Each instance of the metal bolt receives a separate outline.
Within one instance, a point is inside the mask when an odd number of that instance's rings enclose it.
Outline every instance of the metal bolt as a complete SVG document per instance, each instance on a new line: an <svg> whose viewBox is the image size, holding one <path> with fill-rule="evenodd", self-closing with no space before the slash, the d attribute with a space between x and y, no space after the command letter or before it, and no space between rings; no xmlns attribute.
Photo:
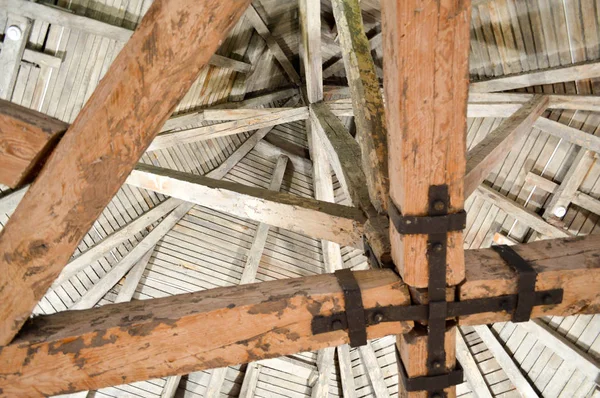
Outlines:
<svg viewBox="0 0 600 398"><path fill-rule="evenodd" d="M378 312L373 315L373 322L374 324L378 324L383 321L384 317L382 313L381 313Z"/></svg>
<svg viewBox="0 0 600 398"><path fill-rule="evenodd" d="M432 366L434 369L438 369L441 368L441 362L436 360L432 362Z"/></svg>
<svg viewBox="0 0 600 398"><path fill-rule="evenodd" d="M561 218L565 216L567 211L567 209L566 208L562 206L559 206L555 208L553 212L555 216Z"/></svg>
<svg viewBox="0 0 600 398"><path fill-rule="evenodd" d="M543 296L542 300L543 304L548 305L552 304L552 296L549 294L547 294Z"/></svg>
<svg viewBox="0 0 600 398"><path fill-rule="evenodd" d="M446 206L444 202L440 200L436 200L433 204L433 208L437 211L440 211L444 210Z"/></svg>
<svg viewBox="0 0 600 398"><path fill-rule="evenodd" d="M20 27L15 25L12 25L7 28L6 33L6 37L11 40L15 41L21 39L22 35L22 32Z"/></svg>
<svg viewBox="0 0 600 398"><path fill-rule="evenodd" d="M439 253L443 251L444 247L442 243L437 242L437 243L432 244L432 250L435 252Z"/></svg>
<svg viewBox="0 0 600 398"><path fill-rule="evenodd" d="M342 321L337 319L332 321L332 330L337 331L337 330L341 330L343 327Z"/></svg>

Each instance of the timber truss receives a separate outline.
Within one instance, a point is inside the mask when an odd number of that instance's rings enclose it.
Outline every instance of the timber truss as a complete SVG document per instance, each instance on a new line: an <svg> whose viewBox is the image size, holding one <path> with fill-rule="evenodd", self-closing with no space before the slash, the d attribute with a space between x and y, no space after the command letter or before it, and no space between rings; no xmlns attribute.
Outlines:
<svg viewBox="0 0 600 398"><path fill-rule="evenodd" d="M171 389L189 372L213 368L209 390L219 391L226 366L250 362L242 394L249 394L257 380L259 361L304 351L319 351L319 370L333 367L333 347L339 346L347 363L348 345L361 347L363 359L375 358L368 340L397 334L402 393L411 396L451 397L464 376L456 361L456 325L479 325L510 320L521 322L540 316L600 313L600 235L574 238L557 223L556 214L573 202L600 210L599 201L576 190L600 147L599 138L541 116L548 108L600 111L598 97L499 93L504 90L600 76L597 62L468 83L470 1L424 2L413 0L382 0L382 32L369 40L365 34L358 0L332 0L343 60L322 71L320 0L299 0L304 78L300 77L249 0L204 1L156 0L134 32L24 0L0 0L0 7L14 14L23 37L4 40L0 60L13 66L0 80L0 94L9 100L21 59L55 67L60 60L24 49L32 18L66 25L126 42L112 66L71 125L3 100L0 106L0 142L27 147L17 157L12 150L0 150L1 182L19 190L2 199L2 212L14 212L0 237L0 393L9 396L57 395L166 376ZM141 301L130 301L155 245L195 204L260 222L239 286ZM533 174L527 178L554 195L547 214L541 217L482 184L521 136L533 126L583 147L570 181L558 185ZM322 240L326 274L253 284L270 225ZM556 239L490 249L463 250L464 200L473 193L481 196L528 223L540 235ZM244 100L246 79L252 78L260 51L252 51L247 63L213 54L243 13L265 44L295 87ZM136 163L148 151L256 130L222 165L202 176ZM67 311L45 316L29 317L46 290L57 287L130 236L161 220L108 274ZM72 260L70 255L123 183L171 197ZM234 87L236 101L169 118L206 63L241 73ZM252 148L279 153L268 191L221 180ZM261 141L273 126L306 119L311 162ZM279 192L287 162L313 170L315 199ZM467 153L465 133L467 116L505 117L506 121ZM342 270L340 244L364 250L374 269L361 271ZM382 43L384 51L384 102L370 48ZM349 87L323 86L323 79L344 65ZM334 204L332 169L353 206ZM93 308L126 275L115 304ZM340 120L339 116L355 117L356 138ZM321 371L313 395L327 387L327 371ZM261 108L272 100L286 100L283 108ZM324 101L327 93L345 94L347 98ZM187 128L202 121L220 121L207 126ZM499 234L498 243L514 243Z"/></svg>

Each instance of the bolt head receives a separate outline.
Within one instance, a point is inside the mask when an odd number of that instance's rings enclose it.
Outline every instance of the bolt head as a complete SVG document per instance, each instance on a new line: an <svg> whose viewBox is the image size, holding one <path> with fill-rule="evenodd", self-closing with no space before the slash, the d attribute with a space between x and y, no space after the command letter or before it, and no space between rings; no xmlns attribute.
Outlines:
<svg viewBox="0 0 600 398"><path fill-rule="evenodd" d="M437 242L433 244L432 245L432 250L435 252L439 253L443 251L444 247L442 243Z"/></svg>
<svg viewBox="0 0 600 398"><path fill-rule="evenodd" d="M542 300L543 304L548 305L552 304L552 299L551 295L547 294L543 296Z"/></svg>
<svg viewBox="0 0 600 398"><path fill-rule="evenodd" d="M433 203L433 207L436 211L440 211L444 210L446 206L444 202L440 200L438 200Z"/></svg>
<svg viewBox="0 0 600 398"><path fill-rule="evenodd" d="M375 313L373 316L373 322L376 324L378 324L383 321L384 317L383 314L379 313Z"/></svg>
<svg viewBox="0 0 600 398"><path fill-rule="evenodd" d="M334 320L332 323L332 330L337 331L337 330L341 330L343 327L343 325L341 321L339 320Z"/></svg>
<svg viewBox="0 0 600 398"><path fill-rule="evenodd" d="M567 209L566 208L562 206L559 206L555 208L553 212L555 216L561 218L565 216L567 211Z"/></svg>
<svg viewBox="0 0 600 398"><path fill-rule="evenodd" d="M432 366L434 369L438 369L441 368L441 362L436 360L432 362Z"/></svg>
<svg viewBox="0 0 600 398"><path fill-rule="evenodd" d="M14 41L21 39L22 35L22 32L19 26L13 25L12 25L7 28L6 33L6 38L7 38Z"/></svg>

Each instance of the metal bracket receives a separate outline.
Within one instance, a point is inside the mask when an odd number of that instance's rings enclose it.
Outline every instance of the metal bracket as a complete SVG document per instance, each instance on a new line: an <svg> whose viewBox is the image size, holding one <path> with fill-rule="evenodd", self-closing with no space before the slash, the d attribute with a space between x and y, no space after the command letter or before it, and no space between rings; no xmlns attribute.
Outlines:
<svg viewBox="0 0 600 398"><path fill-rule="evenodd" d="M431 375L409 378L405 367L397 352L396 352L399 374L402 383L406 391L410 392L427 390L428 391L435 391L430 394L430 397L441 398L445 396L443 389L460 384L464 381L463 369L458 361L455 368L449 372L436 375Z"/></svg>
<svg viewBox="0 0 600 398"><path fill-rule="evenodd" d="M360 288L354 276L354 273L349 269L338 270L334 273L343 292L345 303L346 324L348 328L348 333L351 347L355 347L362 346L367 344L366 333L366 326L365 315Z"/></svg>

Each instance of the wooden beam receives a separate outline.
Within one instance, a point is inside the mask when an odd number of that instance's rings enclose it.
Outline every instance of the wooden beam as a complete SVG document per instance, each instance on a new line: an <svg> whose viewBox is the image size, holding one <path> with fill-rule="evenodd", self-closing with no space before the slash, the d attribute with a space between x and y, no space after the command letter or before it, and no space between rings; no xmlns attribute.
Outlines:
<svg viewBox="0 0 600 398"><path fill-rule="evenodd" d="M429 210L428 192L431 185L447 184L450 196L449 213L463 210L463 183L465 172L466 124L470 1L453 1L446 3L430 2L423 5L419 1L382 1L384 58L386 110L390 157L390 197L404 215L426 215ZM428 283L426 248L427 237L423 235L407 235L402 238L390 224L390 237L394 261L406 283L416 287L426 287ZM463 236L462 231L448 233L447 282L450 286L456 284L464 279Z"/></svg>
<svg viewBox="0 0 600 398"><path fill-rule="evenodd" d="M335 347L328 347L318 351L317 356L317 368L319 372L316 382L312 387L311 394L311 398L327 398L329 395L329 384L331 376L334 370L334 359Z"/></svg>
<svg viewBox="0 0 600 398"><path fill-rule="evenodd" d="M297 107L299 108L286 109L273 112L267 112L259 116L242 119L184 130L173 132L166 132L156 137L147 150L151 151L168 148L176 145L232 135L300 120L308 119L308 109L305 107Z"/></svg>
<svg viewBox="0 0 600 398"><path fill-rule="evenodd" d="M167 378L166 382L160 397L163 398L172 398L174 397L179 385L181 380L181 376L172 376Z"/></svg>
<svg viewBox="0 0 600 398"><path fill-rule="evenodd" d="M522 373L520 369L487 325L480 325L474 327L479 336L498 362L503 370L516 388L520 395L525 398L538 398L538 395Z"/></svg>
<svg viewBox="0 0 600 398"><path fill-rule="evenodd" d="M60 142L0 235L0 266L4 271L0 276L0 345L7 344L29 316L34 307L68 260L78 243L125 180L128 174L183 96L196 79L200 70L206 63L243 12L250 0L232 0L221 2L198 1L191 4L183 0L158 0L152 4L138 28L119 54L98 86ZM186 46L177 45L185 38Z"/></svg>
<svg viewBox="0 0 600 398"><path fill-rule="evenodd" d="M576 205L595 214L600 214L600 200L594 198L589 195L579 191L576 191L573 195L571 202ZM536 174L529 172L526 177L526 182L530 183L547 192L554 193L559 187L560 185Z"/></svg>
<svg viewBox="0 0 600 398"><path fill-rule="evenodd" d="M533 99L526 103L516 112L503 122L500 126L490 133L472 149L467 154L466 172L464 186L464 193L465 197L469 197L499 163L506 158L508 154L519 140L523 136L530 131L532 126L538 117L546 110L548 103L548 98L544 96L535 96Z"/></svg>
<svg viewBox="0 0 600 398"><path fill-rule="evenodd" d="M22 61L38 65L41 67L47 67L59 69L64 59L59 56L51 55L43 52L32 50L25 48L22 55ZM3 47L4 43L0 42L0 51Z"/></svg>
<svg viewBox="0 0 600 398"><path fill-rule="evenodd" d="M247 186L229 182L215 180L205 177L139 164L127 180L128 184L147 189L241 217L261 222L317 238L324 239L346 245L360 248L362 244L362 231L365 217L359 209L335 204Z"/></svg>
<svg viewBox="0 0 600 398"><path fill-rule="evenodd" d="M244 378L239 395L239 398L250 398L254 397L259 376L262 366L254 363L248 364Z"/></svg>
<svg viewBox="0 0 600 398"><path fill-rule="evenodd" d="M370 343L368 341L367 345L358 347L359 354L367 373L368 378L376 398L385 398L389 397L389 393L387 389L382 371L374 351Z"/></svg>
<svg viewBox="0 0 600 398"><path fill-rule="evenodd" d="M0 75L0 99L9 100L11 99L23 55L29 36L32 24L30 20L21 16L10 13L10 10L0 6L5 11L9 12L6 22L6 28L4 34L4 44L0 56L0 69L2 72Z"/></svg>
<svg viewBox="0 0 600 398"><path fill-rule="evenodd" d="M552 120L541 117L534 123L534 127L554 136L589 150L600 153L600 137Z"/></svg>
<svg viewBox="0 0 600 398"><path fill-rule="evenodd" d="M480 93L511 90L519 88L582 80L590 79L600 77L600 62L596 61L587 62L535 71L509 75L471 83L469 89L472 92Z"/></svg>
<svg viewBox="0 0 600 398"><path fill-rule="evenodd" d="M341 386L342 390L342 394L344 398L356 398L356 388L353 371L352 370L352 363L350 353L350 349L349 345L345 344L337 347L338 362L340 371Z"/></svg>
<svg viewBox="0 0 600 398"><path fill-rule="evenodd" d="M80 31L122 42L127 42L135 31L114 25L84 16L76 14L66 9L62 9L56 6L50 6L23 0L0 0L0 9L7 10L21 16L35 20L42 20L50 24L62 26L66 28ZM215 54L214 54L208 59L208 64L218 67L222 67L245 73L249 71L252 65L236 60Z"/></svg>
<svg viewBox="0 0 600 398"><path fill-rule="evenodd" d="M463 368L465 376L469 385L477 398L492 398L493 396L474 357L466 343L462 334L459 329L456 334L456 356L458 360Z"/></svg>
<svg viewBox="0 0 600 398"><path fill-rule="evenodd" d="M311 333L311 322L314 316L330 314L344 309L343 293L334 275L319 275L304 278L280 280L248 285L214 289L176 296L109 305L91 310L69 311L31 319L15 341L1 350L0 357L0 388L9 396L38 396L62 394L201 370L232 365L304 351L312 351L349 342L347 332L342 330L316 335ZM408 290L397 276L389 270L355 272L365 308L381 305L408 305L410 301ZM411 329L411 322L393 322L370 326L366 330L369 340L393 333L404 333Z"/></svg>
<svg viewBox="0 0 600 398"><path fill-rule="evenodd" d="M300 86L301 82L300 77L291 63L269 30L269 29L256 10L253 5L246 11L245 16L252 25L256 31L263 39L266 43L271 53L282 67L284 71L293 83Z"/></svg>
<svg viewBox="0 0 600 398"><path fill-rule="evenodd" d="M389 185L388 170L388 151L386 123L383 100L371 52L371 48L365 33L362 18L360 5L358 0L332 0L332 7L340 40L346 73L348 79L357 132L357 140L360 146L362 167L366 178L368 190L373 205L379 212L387 209Z"/></svg>
<svg viewBox="0 0 600 398"><path fill-rule="evenodd" d="M56 145L63 133L67 130L68 124L40 113L0 99L0 183L13 188L24 185L32 180Z"/></svg>
<svg viewBox="0 0 600 398"><path fill-rule="evenodd" d="M306 93L309 104L323 100L323 85L322 66L321 43L321 9L319 0L299 0L299 20L301 32L302 58L304 69L306 88Z"/></svg>
<svg viewBox="0 0 600 398"><path fill-rule="evenodd" d="M515 202L491 188L483 184L476 188L475 193L485 200L493 204L511 216L518 220L523 222L531 228L545 236L558 238L571 236L568 232L562 229L548 223L540 216L536 213Z"/></svg>
<svg viewBox="0 0 600 398"><path fill-rule="evenodd" d="M553 109L563 109L593 111L597 112L600 111L600 96L594 95L576 95L554 94L543 94L549 97L549 101L548 108ZM474 105L490 106L499 105L517 105L525 103L531 100L534 96L540 94L518 93L485 93L469 92L469 106Z"/></svg>
<svg viewBox="0 0 600 398"><path fill-rule="evenodd" d="M532 319L544 316L563 316L587 313L591 314L600 312L600 295L597 288L600 284L600 235L590 235L583 237L537 241L532 243L512 246L514 250L530 264L538 273L536 281L536 291L563 288L563 300L560 304L535 306L532 313ZM517 276L510 266L501 259L497 252L491 249L465 250L466 268L466 280L458 286L457 297L461 300L488 297L517 293ZM496 322L503 322L511 320L511 314L504 312L486 313L459 317L459 325L490 324Z"/></svg>
<svg viewBox="0 0 600 398"><path fill-rule="evenodd" d="M519 327L523 327L527 332L533 335L543 344L559 356L571 366L584 374L592 381L596 384L600 386L600 362L589 354L578 347L571 341L561 335L542 320L536 319L531 320L531 321L519 324Z"/></svg>
<svg viewBox="0 0 600 398"><path fill-rule="evenodd" d="M323 73L323 78L326 79L343 70L344 70L344 60L340 52L340 57L338 60L324 68ZM368 38L370 50L371 52L381 46L382 40L382 34L383 33L379 32Z"/></svg>

